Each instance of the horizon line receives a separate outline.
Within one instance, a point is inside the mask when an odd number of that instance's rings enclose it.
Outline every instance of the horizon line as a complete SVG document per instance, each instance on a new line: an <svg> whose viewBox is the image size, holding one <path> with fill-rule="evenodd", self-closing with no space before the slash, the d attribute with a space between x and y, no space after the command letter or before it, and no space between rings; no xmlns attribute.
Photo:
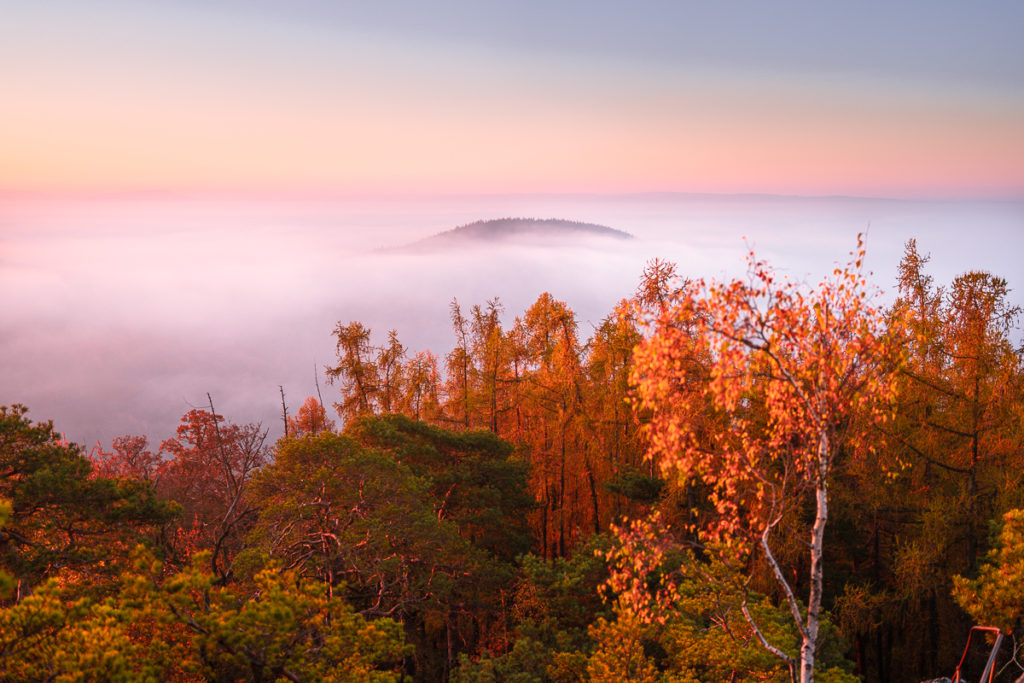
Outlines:
<svg viewBox="0 0 1024 683"><path fill-rule="evenodd" d="M882 194L782 192L760 191L642 190L610 191L526 191L522 190L500 191L348 191L337 189L201 188L139 187L133 188L22 188L0 186L0 200L17 199L90 200L237 200L260 201L297 201L474 199L535 197L540 198L647 199L787 199L829 201L847 200L909 202L985 202L1008 203L1024 202L1024 189L1000 192L950 194L934 193Z"/></svg>

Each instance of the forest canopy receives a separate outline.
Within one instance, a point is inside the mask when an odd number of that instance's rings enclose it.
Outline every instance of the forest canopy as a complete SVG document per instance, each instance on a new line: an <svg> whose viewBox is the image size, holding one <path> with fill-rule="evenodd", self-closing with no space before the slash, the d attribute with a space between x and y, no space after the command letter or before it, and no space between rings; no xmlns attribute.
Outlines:
<svg viewBox="0 0 1024 683"><path fill-rule="evenodd" d="M883 301L863 268L863 245L817 285L785 278L751 252L744 280L694 281L663 260L648 263L636 291L586 331L569 305L547 292L509 321L499 298L477 304L449 303L452 349L411 351L393 329L381 337L358 321L338 321L326 386L294 408L281 395L283 437L271 444L266 425L233 423L209 404L185 413L175 433L152 446L148 435L125 435L87 453L15 403L0 409L0 680L585 681L915 681L952 675L972 624L996 625L1009 638L997 663L1001 681L1020 677L1024 484L1024 353L1006 279L975 270L940 285L928 274L928 258L912 239L905 247L895 296Z"/></svg>

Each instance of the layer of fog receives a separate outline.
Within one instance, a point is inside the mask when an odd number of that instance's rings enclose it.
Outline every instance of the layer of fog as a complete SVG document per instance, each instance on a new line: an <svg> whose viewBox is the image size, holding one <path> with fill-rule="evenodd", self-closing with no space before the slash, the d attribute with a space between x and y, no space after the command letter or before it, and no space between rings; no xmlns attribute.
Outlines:
<svg viewBox="0 0 1024 683"><path fill-rule="evenodd" d="M275 437L281 431L279 386L283 386L291 411L314 392L317 372L326 402L337 398L337 389L324 383L323 366L334 361L333 327L357 319L373 329L378 343L392 327L411 351L429 348L441 357L453 346L448 306L455 297L465 309L499 296L507 326L546 290L576 311L583 339L636 286L644 264L654 256L676 262L682 275L719 277L742 275L748 247L791 275L813 283L850 253L858 232L868 232L868 266L877 285L891 294L904 241L916 236L921 251L932 253L929 271L940 284L969 269L985 269L1009 279L1011 288L1021 288L1019 258L1024 246L1024 203L906 202L884 200L658 196L623 197L488 197L435 199L298 201L103 200L0 200L0 404L26 403L35 419L52 418L69 439L89 445L127 433L148 435L154 444L171 435L181 415L213 397L218 411L234 422L263 422ZM570 219L606 225L637 236L628 242L598 238L548 243L527 241L421 253L380 253L376 249L406 244L471 221L508 216Z"/></svg>

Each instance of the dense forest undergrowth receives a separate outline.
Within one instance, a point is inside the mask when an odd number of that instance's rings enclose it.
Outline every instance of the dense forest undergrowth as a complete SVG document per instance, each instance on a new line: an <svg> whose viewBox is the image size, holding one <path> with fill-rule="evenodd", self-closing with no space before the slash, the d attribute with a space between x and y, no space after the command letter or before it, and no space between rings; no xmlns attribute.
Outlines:
<svg viewBox="0 0 1024 683"><path fill-rule="evenodd" d="M281 394L285 436L273 444L261 425L233 423L209 407L187 412L175 434L154 447L145 436L125 436L91 452L61 440L49 422L33 422L19 404L0 409L0 680L585 681L915 681L953 673L972 623L997 626L1009 635L995 680L1013 681L1024 672L1017 650L1024 606L1024 351L1013 342L1020 311L1011 304L1004 278L972 271L940 286L927 273L927 260L910 241L900 266L897 297L883 307L861 273L862 247L816 287L790 282L750 254L747 279L728 282L686 280L663 260L648 264L639 287L584 338L570 307L546 293L508 326L498 299L466 309L451 302L454 348L444 356L406 350L393 330L379 346L359 321L337 324L337 362L327 369L329 384L292 412Z"/></svg>

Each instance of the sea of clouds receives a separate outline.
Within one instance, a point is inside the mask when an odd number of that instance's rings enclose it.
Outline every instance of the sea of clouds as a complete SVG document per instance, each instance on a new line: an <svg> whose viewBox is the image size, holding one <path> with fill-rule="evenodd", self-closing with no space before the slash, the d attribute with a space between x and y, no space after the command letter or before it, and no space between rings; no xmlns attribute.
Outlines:
<svg viewBox="0 0 1024 683"><path fill-rule="evenodd" d="M1013 301L1023 305L1020 256L1024 251L1024 202L903 201L876 199L666 195L598 196L523 196L361 199L0 198L0 404L26 403L34 419L52 419L67 438L90 447L122 434L145 434L154 445L171 435L181 415L213 398L218 412L235 422L262 422L275 438L281 431L280 385L293 412L314 389L317 373L328 404L338 391L324 383L323 367L334 360L333 327L357 319L373 329L377 343L394 327L411 351L429 348L441 357L453 346L448 304L455 298L465 309L499 296L507 326L546 290L576 311L582 339L636 286L645 263L655 257L677 262L680 274L693 277L742 276L749 247L792 277L816 282L855 247L857 233L866 232L871 280L891 298L903 245L911 236L932 259L928 270L941 285L967 270L986 270L1009 279ZM513 216L569 219L605 225L635 235L629 242L599 238L528 240L418 252L385 251L472 221Z"/></svg>

